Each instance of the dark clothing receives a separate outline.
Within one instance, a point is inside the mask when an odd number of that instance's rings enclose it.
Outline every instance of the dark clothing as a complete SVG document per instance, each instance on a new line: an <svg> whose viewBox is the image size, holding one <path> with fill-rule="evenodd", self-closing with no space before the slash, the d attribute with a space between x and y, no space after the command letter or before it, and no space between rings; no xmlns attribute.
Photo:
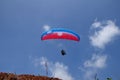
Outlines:
<svg viewBox="0 0 120 80"><path fill-rule="evenodd" d="M63 56L67 54L66 53L64 50L61 50L61 53Z"/></svg>

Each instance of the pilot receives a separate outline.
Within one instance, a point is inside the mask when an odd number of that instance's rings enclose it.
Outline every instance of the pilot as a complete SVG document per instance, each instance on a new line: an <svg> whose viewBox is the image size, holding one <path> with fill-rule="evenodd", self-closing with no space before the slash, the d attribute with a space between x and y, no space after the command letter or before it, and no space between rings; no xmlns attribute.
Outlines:
<svg viewBox="0 0 120 80"><path fill-rule="evenodd" d="M62 48L61 52L61 56L62 54L63 56L67 54L66 53Z"/></svg>

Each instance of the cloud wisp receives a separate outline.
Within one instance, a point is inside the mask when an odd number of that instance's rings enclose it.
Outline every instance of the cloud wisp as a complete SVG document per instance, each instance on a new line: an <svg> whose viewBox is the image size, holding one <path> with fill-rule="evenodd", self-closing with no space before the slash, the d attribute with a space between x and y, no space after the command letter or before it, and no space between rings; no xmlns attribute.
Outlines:
<svg viewBox="0 0 120 80"><path fill-rule="evenodd" d="M42 67L45 71L46 69L45 67L47 64L48 70L49 71L51 72L48 72L52 74L52 76L59 78L63 80L74 80L74 78L70 75L68 71L68 67L62 63L58 62L52 63L54 62L47 61L49 60L45 57L39 57L41 58L37 58L33 60L33 63L35 67Z"/></svg>
<svg viewBox="0 0 120 80"><path fill-rule="evenodd" d="M69 74L68 69L68 67L61 63L57 62L55 63L53 68L51 68L51 72L54 73L54 76L59 78L63 80L73 80L73 77Z"/></svg>
<svg viewBox="0 0 120 80"><path fill-rule="evenodd" d="M83 75L84 79L85 80L93 80L95 77L96 73L98 73L98 70L105 68L107 63L107 55L105 55L93 54L91 58L91 59L86 60L84 63L83 69L82 67L81 69L84 73L84 77Z"/></svg>
<svg viewBox="0 0 120 80"><path fill-rule="evenodd" d="M105 46L110 42L113 41L116 36L120 35L120 28L119 30L118 26L116 26L114 22L110 20L109 20L105 22L99 22L95 21L92 25L92 29L96 30L95 31L94 34L89 37L89 38L91 42L92 46L102 49L106 47Z"/></svg>
<svg viewBox="0 0 120 80"><path fill-rule="evenodd" d="M43 29L46 31L50 30L51 27L47 25L45 25L44 24Z"/></svg>
<svg viewBox="0 0 120 80"><path fill-rule="evenodd" d="M99 68L104 68L106 65L107 55L101 55L93 54L91 59L86 61L85 60L84 67L98 68L101 69Z"/></svg>

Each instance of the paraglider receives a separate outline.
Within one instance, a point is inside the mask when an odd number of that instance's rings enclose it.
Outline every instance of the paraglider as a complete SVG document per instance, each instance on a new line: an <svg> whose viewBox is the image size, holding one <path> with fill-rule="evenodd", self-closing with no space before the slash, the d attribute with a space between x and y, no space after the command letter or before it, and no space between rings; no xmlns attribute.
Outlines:
<svg viewBox="0 0 120 80"><path fill-rule="evenodd" d="M80 38L78 34L70 30L62 28L56 28L49 30L45 32L41 35L41 40L44 40L42 41L46 40L57 39L62 39L67 40L78 41L76 42L80 41ZM65 49L64 51L62 48L61 53L61 55L64 55L62 56L66 55Z"/></svg>

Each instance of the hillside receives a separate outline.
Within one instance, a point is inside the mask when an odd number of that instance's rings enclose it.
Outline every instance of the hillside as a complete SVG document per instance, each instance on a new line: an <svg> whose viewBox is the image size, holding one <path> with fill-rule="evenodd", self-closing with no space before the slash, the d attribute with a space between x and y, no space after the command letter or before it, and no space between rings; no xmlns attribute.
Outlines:
<svg viewBox="0 0 120 80"><path fill-rule="evenodd" d="M38 76L27 74L21 74L19 75L11 73L0 72L0 80L62 80L58 78L54 78L45 76Z"/></svg>

